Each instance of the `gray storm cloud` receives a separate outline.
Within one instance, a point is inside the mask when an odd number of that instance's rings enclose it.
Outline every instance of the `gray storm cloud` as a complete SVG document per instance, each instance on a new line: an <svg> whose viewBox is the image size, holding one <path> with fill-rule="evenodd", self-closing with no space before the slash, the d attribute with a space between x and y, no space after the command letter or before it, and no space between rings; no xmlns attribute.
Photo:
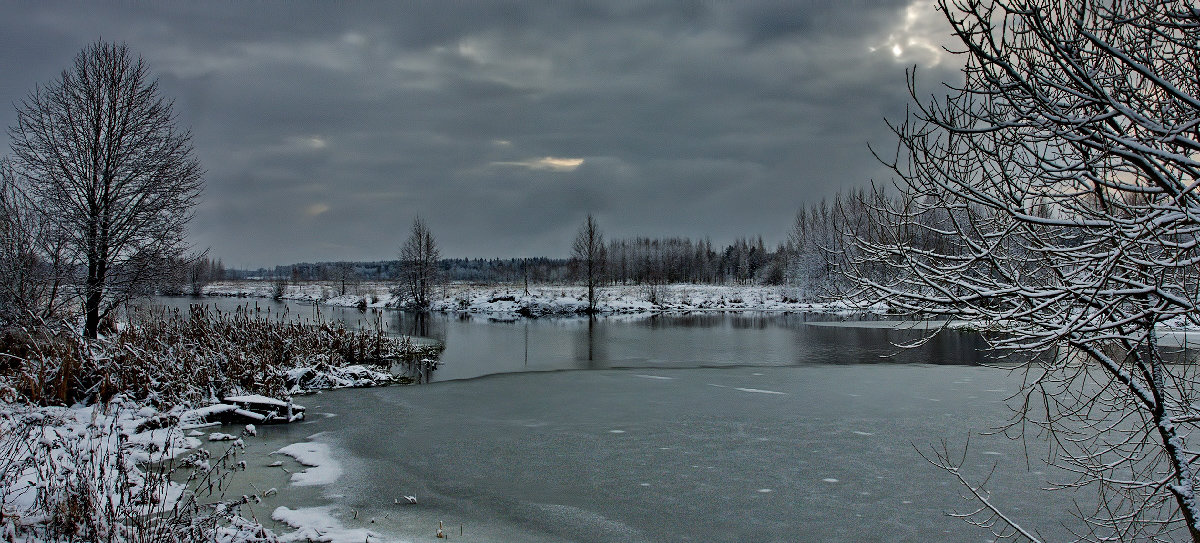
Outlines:
<svg viewBox="0 0 1200 543"><path fill-rule="evenodd" d="M887 175L866 149L893 143L883 119L905 114L904 70L916 63L930 82L951 76L955 66L938 47L947 39L929 2L778 2L635 4L635 2L318 4L60 4L7 3L0 7L0 94L9 104L58 74L82 46L99 39L125 42L146 59L193 135L198 156L206 168L206 192L191 229L194 243L235 266L259 266L300 261L393 259L415 214L425 217L447 256L566 256L575 230L588 212L595 214L608 237L682 235L723 240L757 233L779 242L798 206ZM13 124L12 107L0 108L0 123Z"/></svg>

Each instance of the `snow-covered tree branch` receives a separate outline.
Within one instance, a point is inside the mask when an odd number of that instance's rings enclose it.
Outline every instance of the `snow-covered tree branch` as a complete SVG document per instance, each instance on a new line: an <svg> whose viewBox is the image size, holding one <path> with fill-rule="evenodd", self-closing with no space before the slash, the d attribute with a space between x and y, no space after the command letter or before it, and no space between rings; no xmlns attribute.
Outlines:
<svg viewBox="0 0 1200 543"><path fill-rule="evenodd" d="M942 96L920 99L914 73L908 87L918 105L913 115L893 127L900 144L889 159L902 198L874 198L872 234L858 236L848 269L866 295L908 312L982 320L996 326L989 340L1028 368L1024 401L1017 421L1046 431L1056 443L1057 463L1078 475L1072 486L1096 486L1101 505L1084 519L1088 539L1172 539L1183 535L1200 542L1200 506L1195 495L1197 458L1187 439L1196 428L1200 381L1193 364L1175 362L1157 332L1165 324L1200 324L1197 301L1200 254L1200 11L1185 2L1057 2L1038 0L943 0L939 6L962 47L964 81ZM881 265L892 270L886 276L866 272Z"/></svg>

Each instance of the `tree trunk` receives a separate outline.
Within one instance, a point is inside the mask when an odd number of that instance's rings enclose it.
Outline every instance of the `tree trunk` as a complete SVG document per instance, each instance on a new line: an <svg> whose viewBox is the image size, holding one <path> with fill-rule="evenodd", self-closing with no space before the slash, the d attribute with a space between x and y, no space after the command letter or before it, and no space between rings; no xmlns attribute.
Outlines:
<svg viewBox="0 0 1200 543"><path fill-rule="evenodd" d="M100 319L100 311L103 300L106 266L101 258L93 258L89 265L89 269L85 292L85 314L84 337L88 339L97 339Z"/></svg>

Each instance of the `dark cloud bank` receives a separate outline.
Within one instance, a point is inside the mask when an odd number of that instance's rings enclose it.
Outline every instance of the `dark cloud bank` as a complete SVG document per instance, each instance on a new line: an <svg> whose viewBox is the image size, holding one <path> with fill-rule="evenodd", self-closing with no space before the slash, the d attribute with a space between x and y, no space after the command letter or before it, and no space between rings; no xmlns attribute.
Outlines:
<svg viewBox="0 0 1200 543"><path fill-rule="evenodd" d="M192 227L194 242L238 267L305 261L392 259L416 213L427 220L447 256L564 256L585 213L594 213L609 237L686 235L722 243L736 236L761 234L770 242L780 240L798 206L887 175L868 153L867 144L892 145L884 120L904 115L904 69L917 63L930 81L951 76L952 62L935 47L943 39L937 13L925 2L599 2L497 3L441 1L417 3L74 4L9 2L0 4L0 124L12 125L12 103L58 74L81 47L98 39L126 42L149 62L184 123L192 128L197 154L207 170L207 190ZM0 148L7 153L8 135L0 135Z"/></svg>

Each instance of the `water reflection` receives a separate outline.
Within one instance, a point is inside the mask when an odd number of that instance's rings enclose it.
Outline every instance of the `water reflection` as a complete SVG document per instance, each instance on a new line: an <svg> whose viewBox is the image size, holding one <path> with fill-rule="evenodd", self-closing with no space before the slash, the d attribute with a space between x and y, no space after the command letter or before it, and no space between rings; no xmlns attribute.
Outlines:
<svg viewBox="0 0 1200 543"><path fill-rule="evenodd" d="M575 333L576 342L574 358L578 361L586 361L585 369L598 369L606 367L603 362L608 360L606 345L607 341L605 331L607 327L599 323L599 318L594 316L587 319L587 326ZM526 348L526 368L528 365L528 322L525 326Z"/></svg>
<svg viewBox="0 0 1200 543"><path fill-rule="evenodd" d="M412 376L422 382L472 378L497 373L575 369L634 368L661 368L875 364L902 364L971 365L1000 360L987 352L987 342L978 333L949 329L909 350L900 346L919 342L931 331L927 328L900 328L849 323L850 315L751 312L745 313L699 312L690 314L530 319L495 316L405 312L373 309L363 313L354 308L318 307L305 303L258 300L253 302L259 309L298 320L339 320L354 328L381 328L392 334L412 336L440 342L445 346L439 369ZM247 300L214 298L203 300L227 312ZM155 302L185 309L195 299L162 297Z"/></svg>
<svg viewBox="0 0 1200 543"><path fill-rule="evenodd" d="M407 336L424 337L433 337L431 330L431 319L428 312L412 312L407 314L411 317L405 321L399 321L404 325L400 333Z"/></svg>

